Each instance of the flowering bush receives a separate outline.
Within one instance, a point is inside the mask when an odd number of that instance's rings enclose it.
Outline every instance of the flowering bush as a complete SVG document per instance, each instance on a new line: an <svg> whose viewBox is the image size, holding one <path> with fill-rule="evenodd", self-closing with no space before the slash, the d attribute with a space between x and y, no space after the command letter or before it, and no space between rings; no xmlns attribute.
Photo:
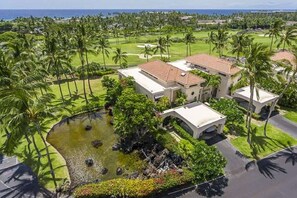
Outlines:
<svg viewBox="0 0 297 198"><path fill-rule="evenodd" d="M110 180L99 183L93 184L88 184L77 188L74 194L76 198L98 198L103 197L103 198L112 196L121 197L129 197L133 198L140 197L147 197L152 195L169 189L173 187L185 184L190 182L194 179L194 175L188 170L183 170L183 174L173 170L164 174L157 178L143 180L137 179L122 179L124 178Z"/></svg>

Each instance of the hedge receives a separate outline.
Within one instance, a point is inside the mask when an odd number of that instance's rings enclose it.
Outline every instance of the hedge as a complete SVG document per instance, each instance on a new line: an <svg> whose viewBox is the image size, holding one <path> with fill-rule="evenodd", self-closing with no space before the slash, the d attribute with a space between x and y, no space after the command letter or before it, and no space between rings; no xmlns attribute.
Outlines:
<svg viewBox="0 0 297 198"><path fill-rule="evenodd" d="M105 75L114 74L115 72L115 70L105 70L107 71L101 70L103 71L97 71L89 72L89 77L101 77ZM82 76L83 73L80 73L79 75L80 79L82 79L83 75ZM86 78L88 74L87 72L84 72L84 76Z"/></svg>
<svg viewBox="0 0 297 198"><path fill-rule="evenodd" d="M128 197L133 198L144 197L148 197L153 195L167 190L174 187L189 183L194 179L193 173L186 169L182 173L172 170L163 175L158 178L147 179L143 180L137 179L126 179L122 178L109 180L98 183L89 184L79 187L75 190L74 195L77 198L104 198L112 196L119 197Z"/></svg>
<svg viewBox="0 0 297 198"><path fill-rule="evenodd" d="M173 127L178 134L179 135L183 138L189 141L194 145L196 144L198 140L193 137L178 124L177 123L176 121L173 121L172 124Z"/></svg>

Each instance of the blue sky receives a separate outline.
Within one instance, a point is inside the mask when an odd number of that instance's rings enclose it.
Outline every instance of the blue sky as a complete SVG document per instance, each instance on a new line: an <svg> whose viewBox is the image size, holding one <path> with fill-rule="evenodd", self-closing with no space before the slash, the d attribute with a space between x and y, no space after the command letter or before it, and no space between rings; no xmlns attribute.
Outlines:
<svg viewBox="0 0 297 198"><path fill-rule="evenodd" d="M0 0L0 9L212 9L269 9L297 9L297 0Z"/></svg>

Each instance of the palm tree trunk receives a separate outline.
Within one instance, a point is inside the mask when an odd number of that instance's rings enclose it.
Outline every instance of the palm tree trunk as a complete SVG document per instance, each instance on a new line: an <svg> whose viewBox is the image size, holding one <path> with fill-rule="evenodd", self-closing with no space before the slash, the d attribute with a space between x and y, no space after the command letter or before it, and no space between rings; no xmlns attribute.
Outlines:
<svg viewBox="0 0 297 198"><path fill-rule="evenodd" d="M191 44L189 44L189 54L191 57Z"/></svg>
<svg viewBox="0 0 297 198"><path fill-rule="evenodd" d="M35 151L36 150L38 157L39 158L41 158L41 154L37 146L34 135L30 132L30 133L32 140Z"/></svg>
<svg viewBox="0 0 297 198"><path fill-rule="evenodd" d="M186 56L188 56L188 44L186 44Z"/></svg>
<svg viewBox="0 0 297 198"><path fill-rule="evenodd" d="M285 51L285 47L286 43L285 40L283 46L283 51Z"/></svg>
<svg viewBox="0 0 297 198"><path fill-rule="evenodd" d="M274 38L274 36L272 36L270 47L270 51L272 51L272 47Z"/></svg>
<svg viewBox="0 0 297 198"><path fill-rule="evenodd" d="M105 71L107 68L106 67L105 56L104 51L102 49L103 60Z"/></svg>
<svg viewBox="0 0 297 198"><path fill-rule="evenodd" d="M292 81L292 78L290 78L289 82L287 84L280 94L278 99L273 102L271 107L269 109L269 113L267 118L265 122L264 129L264 136L267 137L267 126L273 110L274 110L280 98L282 98L282 97L288 88Z"/></svg>
<svg viewBox="0 0 297 198"><path fill-rule="evenodd" d="M50 155L50 154L47 143L46 142L44 137L41 132L40 127L39 121L37 121L37 130L40 137L41 138L43 143L45 147L47 159L48 159L48 163L50 168L50 172L53 179L54 184L56 189L57 189L57 183L54 170Z"/></svg>
<svg viewBox="0 0 297 198"><path fill-rule="evenodd" d="M89 102L88 101L86 93L85 79L84 72L85 71L84 68L84 62L81 58L82 69L83 87L84 96L86 104L87 106ZM81 57L83 58L83 53Z"/></svg>
<svg viewBox="0 0 297 198"><path fill-rule="evenodd" d="M64 102L64 98L61 86L60 76L59 78L57 74L56 76L56 80L57 79L60 93L62 99Z"/></svg>
<svg viewBox="0 0 297 198"><path fill-rule="evenodd" d="M247 126L248 132L247 136L247 140L250 145L251 143L251 121L253 109L252 107L253 105L254 89L254 85L252 82L250 85L250 97L248 111L248 116L247 121L248 119Z"/></svg>
<svg viewBox="0 0 297 198"><path fill-rule="evenodd" d="M169 60L170 55L169 46L167 44L167 54Z"/></svg>
<svg viewBox="0 0 297 198"><path fill-rule="evenodd" d="M74 83L76 91L75 89L75 92L77 95L78 93L78 89L75 77L73 73L71 73L71 77Z"/></svg>
<svg viewBox="0 0 297 198"><path fill-rule="evenodd" d="M66 74L64 72L64 76L66 80L67 86L67 87L69 94L69 95L71 99L72 95L69 82L68 80L69 80Z"/></svg>
<svg viewBox="0 0 297 198"><path fill-rule="evenodd" d="M90 72L89 65L88 57L88 53L86 50L85 58L86 56L87 70L87 77L89 90L91 95L93 95L93 93L90 82L89 70Z"/></svg>

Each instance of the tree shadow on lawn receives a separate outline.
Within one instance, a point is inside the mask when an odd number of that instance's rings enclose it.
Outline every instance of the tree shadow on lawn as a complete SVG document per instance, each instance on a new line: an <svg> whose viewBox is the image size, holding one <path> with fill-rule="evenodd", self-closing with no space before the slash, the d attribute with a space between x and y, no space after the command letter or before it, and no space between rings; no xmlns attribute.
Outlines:
<svg viewBox="0 0 297 198"><path fill-rule="evenodd" d="M46 154L42 154L40 159L38 156L36 152L34 151L29 152L26 147L26 149L25 148L24 152L20 157L24 158L25 159L23 163L29 167L30 167L30 171L34 173L37 177L38 181L41 186L44 186L48 184L52 181L52 178L48 163ZM50 153L52 163L56 162L55 161L55 158L52 156L57 154L56 153ZM66 179L64 178L58 178L56 173L56 181L58 182L63 181ZM54 167L54 171L58 171L57 170L62 168L66 166L65 165L61 165L63 166ZM47 159L43 162L42 163L41 158L45 158ZM45 148L44 148L39 151L42 153L44 152ZM43 171L47 169L49 171Z"/></svg>

